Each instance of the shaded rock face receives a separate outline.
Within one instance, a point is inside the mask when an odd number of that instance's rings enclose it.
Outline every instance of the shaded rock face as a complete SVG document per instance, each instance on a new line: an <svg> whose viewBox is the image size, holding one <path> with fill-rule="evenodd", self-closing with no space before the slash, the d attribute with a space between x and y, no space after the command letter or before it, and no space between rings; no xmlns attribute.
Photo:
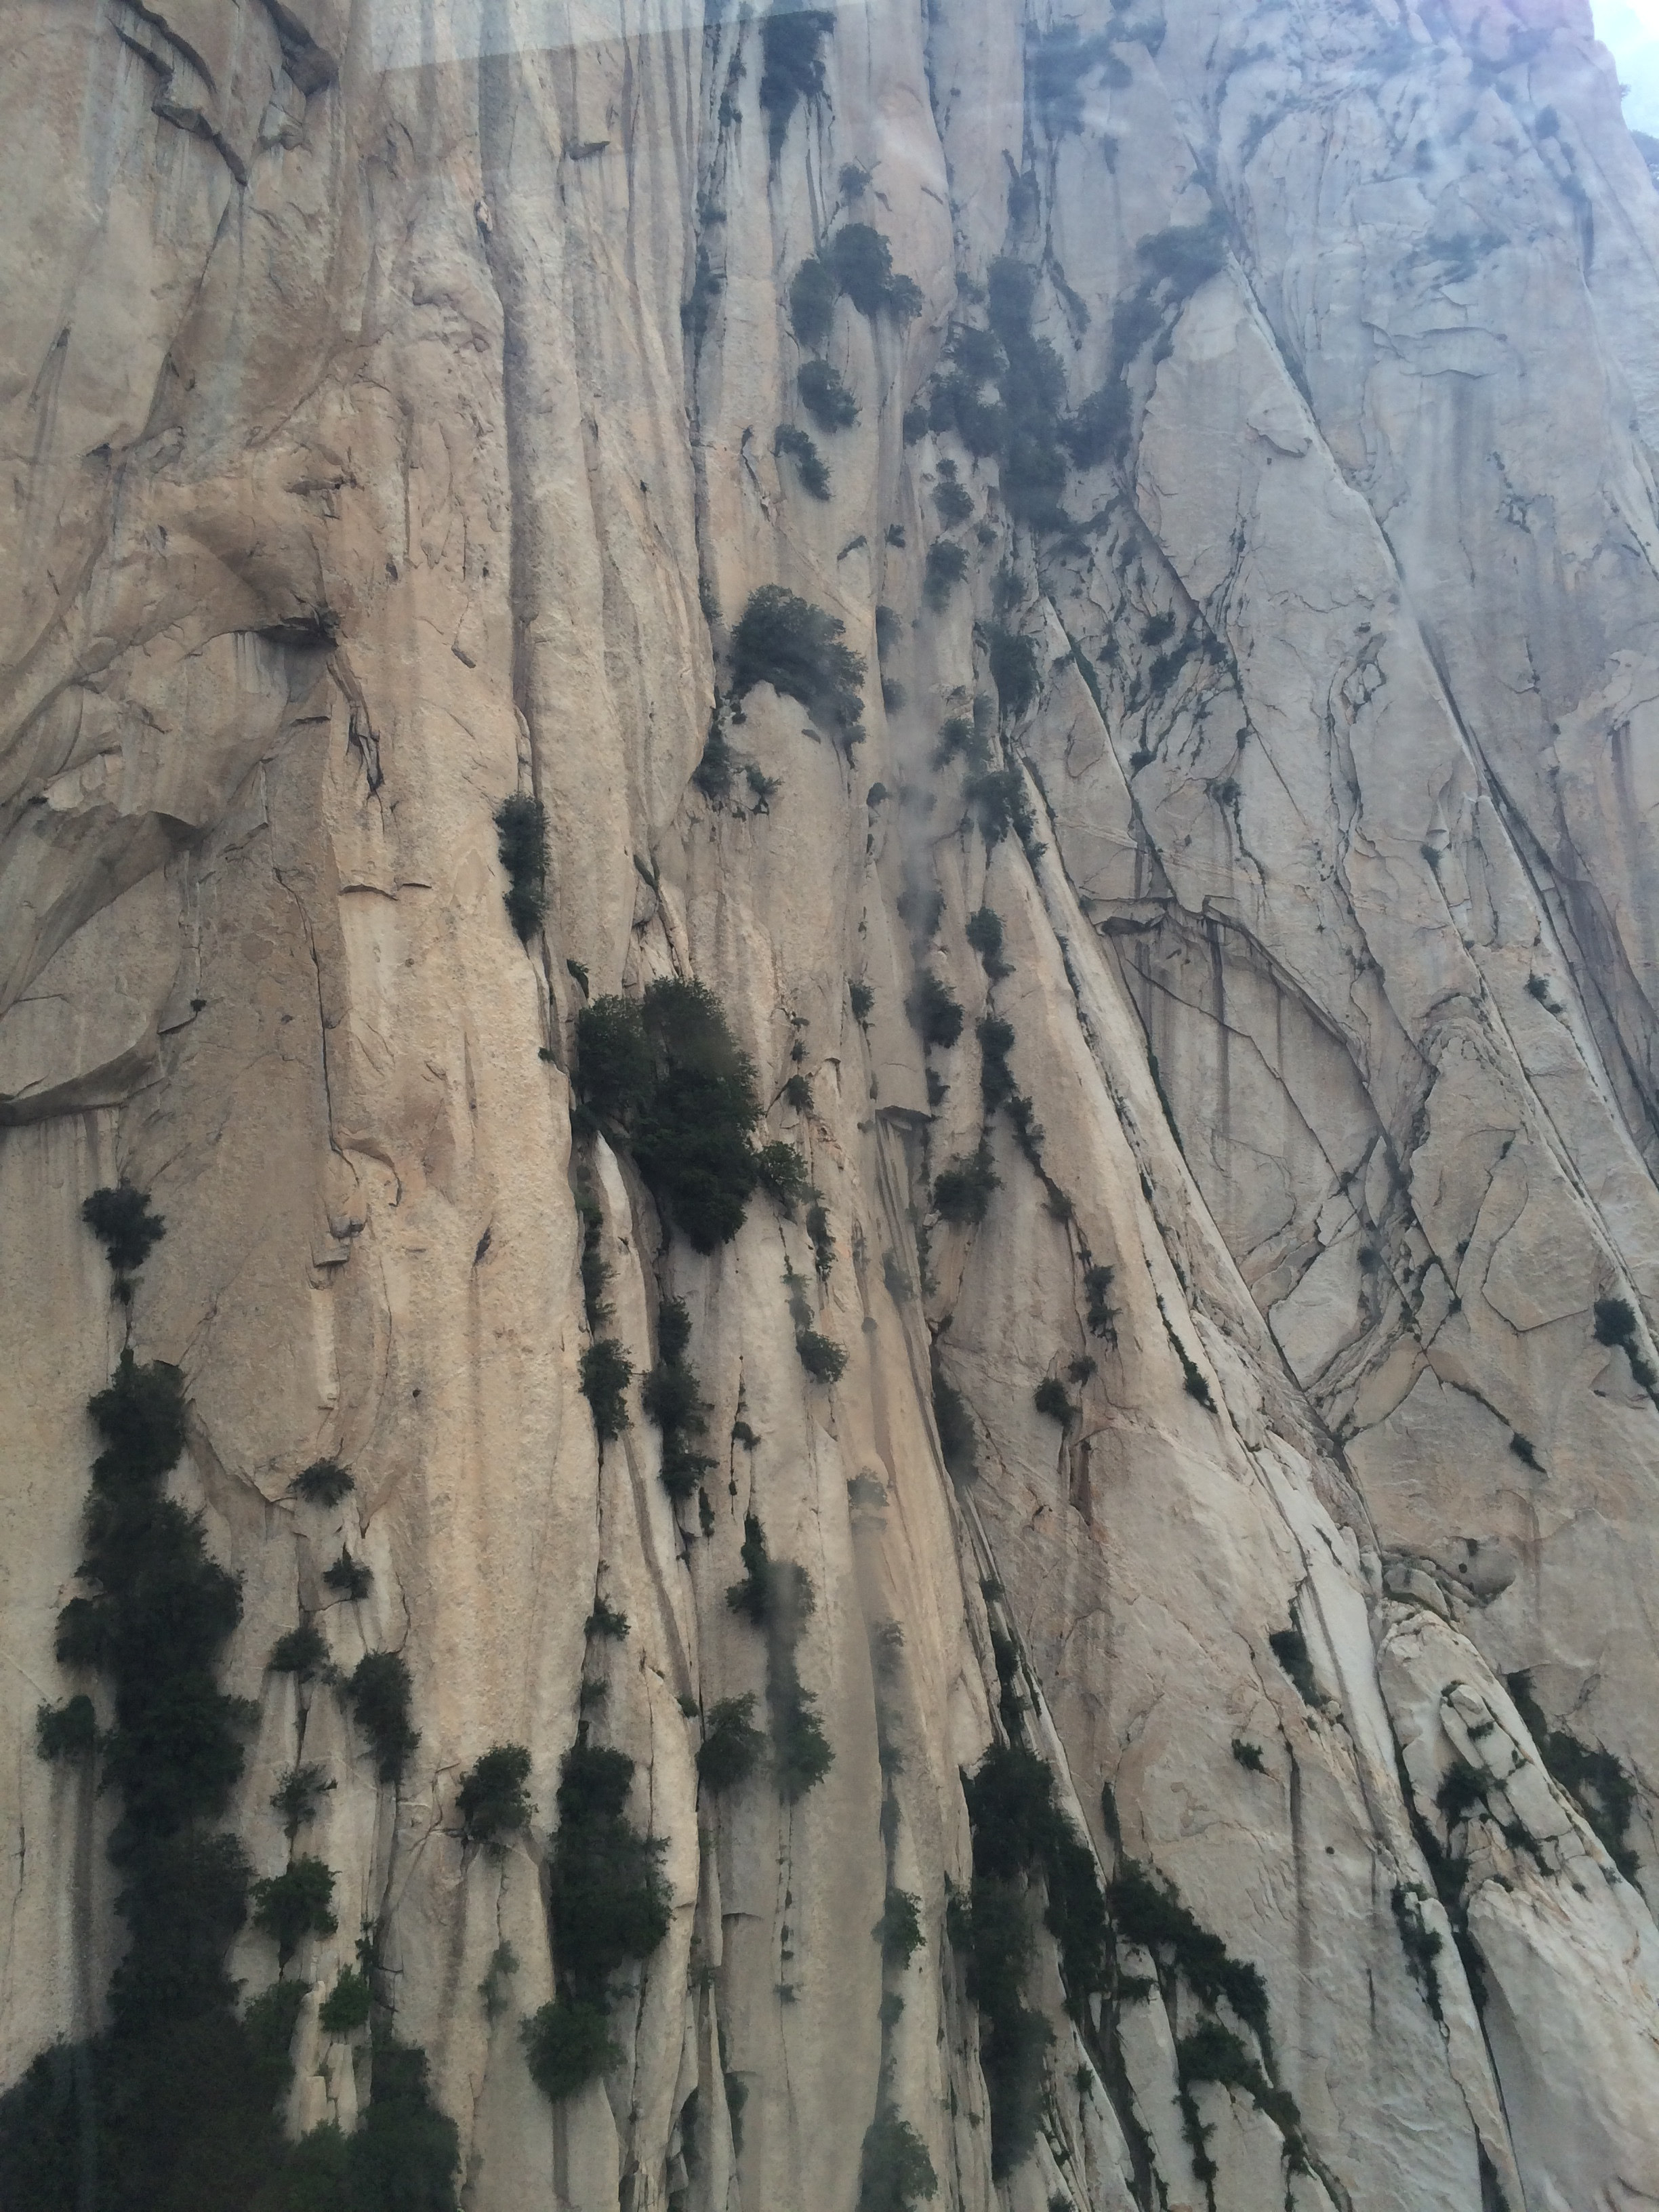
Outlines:
<svg viewBox="0 0 1659 2212"><path fill-rule="evenodd" d="M289 2131L351 2126L376 2060L319 1999L373 1930L377 2033L419 2045L459 2136L461 2202L817 2212L923 2202L915 2165L887 2195L866 2130L901 2118L943 2207L1625 2208L1659 2197L1655 738L1659 738L1659 195L1622 125L1613 71L1577 5L1088 10L1080 23L951 1L792 20L803 70L787 100L759 22L313 0L15 0L7 34L0 1178L9 1443L2 1522L0 2080L98 2027L123 1937L87 1761L34 1756L35 1711L99 1680L53 1656L94 1448L82 1408L127 1346L182 1368L191 1405L175 1495L243 1583L222 1685L258 1704L229 1823L259 1877L301 1849L335 1874L337 1928L286 1968L309 1984L292 2043ZM758 1070L758 1139L798 1146L824 1213L758 1192L735 1239L706 1255L668 1235L622 1137L572 1121L574 1019L588 1000L696 976ZM559 1765L580 1726L635 1762L629 1814L665 1840L669 1932L612 1985L615 2063L551 2105L526 2068L520 2025L554 1995L547 1873ZM1044 1761L1108 1922L1093 1966L1069 1944L1059 1860L1029 1861L1024 2010L1044 2023L1024 2124L1009 2120L962 1776L997 1741ZM834 1763L782 1799L767 1765L700 1791L696 1753L720 1700L769 1714L769 1641L728 1605L749 1515L816 1601L792 1650ZM631 1384L629 1426L601 1449L580 1376L595 1330L644 1372L682 1298L706 1403L701 1496L673 1501ZM843 624L866 665L862 739L759 681L733 694L735 626L761 586L778 583ZM395 1784L326 1681L265 1671L303 1618L348 1674L366 1651L406 1660L420 1743ZM529 1749L533 1819L494 1850L468 1842L462 1772L492 1743ZM526 943L509 926L495 811L532 793L546 811L547 911ZM167 1231L121 1304L80 1211L126 1178ZM1173 1886L1247 1979L1222 1987L1136 1881ZM269 1808L302 1758L333 1782L295 1845ZM906 1017L930 974L963 1010L953 1042ZM828 362L857 406L829 428L798 373ZM897 1888L923 1940L902 1962L872 1933ZM324 1506L289 1486L333 1457L356 1488ZM231 1970L250 1991L279 1969L251 1924ZM822 248L832 280L820 328L792 284ZM800 1318L847 1355L833 1381L798 1356ZM982 1164L975 1205L932 1200L951 1164ZM858 274L859 224L915 289ZM343 1546L373 1571L356 1601L323 1580Z"/></svg>

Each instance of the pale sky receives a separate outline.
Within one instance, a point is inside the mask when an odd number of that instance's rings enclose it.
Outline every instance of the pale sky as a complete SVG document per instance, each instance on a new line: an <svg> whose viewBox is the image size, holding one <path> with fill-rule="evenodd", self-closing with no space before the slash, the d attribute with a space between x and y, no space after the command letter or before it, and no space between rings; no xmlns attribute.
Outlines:
<svg viewBox="0 0 1659 2212"><path fill-rule="evenodd" d="M1659 0L1591 0L1596 33L1614 57L1620 82L1629 88L1623 108L1629 126L1659 137Z"/></svg>

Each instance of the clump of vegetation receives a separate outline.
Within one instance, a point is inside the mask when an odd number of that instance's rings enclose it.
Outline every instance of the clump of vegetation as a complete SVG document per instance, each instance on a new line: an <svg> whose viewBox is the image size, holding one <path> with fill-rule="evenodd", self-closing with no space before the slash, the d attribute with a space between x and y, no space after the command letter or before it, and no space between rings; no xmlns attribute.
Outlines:
<svg viewBox="0 0 1659 2212"><path fill-rule="evenodd" d="M325 2035L338 2039L354 2033L368 2024L372 2008L372 1990L367 1976L352 1967L343 1968L333 1986L319 2007L319 2025Z"/></svg>
<svg viewBox="0 0 1659 2212"><path fill-rule="evenodd" d="M764 1632L767 1640L768 1697L775 1777L781 1797L793 1802L823 1778L834 1759L816 1711L816 1698L800 1685L794 1654L815 1603L811 1583L805 1570L793 1562L770 1560L761 1522L752 1514L746 1516L741 1555L745 1576L727 1590L727 1606Z"/></svg>
<svg viewBox="0 0 1659 2212"><path fill-rule="evenodd" d="M43 1702L36 1709L36 1754L46 1760L89 1754L97 1747L96 1711L90 1698L80 1693L57 1708Z"/></svg>
<svg viewBox="0 0 1659 2212"><path fill-rule="evenodd" d="M933 492L934 502L942 523L949 529L970 520L973 511L972 500L965 487L957 480L954 473L946 476L941 468L941 477Z"/></svg>
<svg viewBox="0 0 1659 2212"><path fill-rule="evenodd" d="M733 696L739 701L763 681L803 706L849 750L862 739L860 688L866 671L864 660L840 641L845 628L842 622L779 586L768 584L751 595L733 635Z"/></svg>
<svg viewBox="0 0 1659 2212"><path fill-rule="evenodd" d="M809 358L798 371L797 386L803 404L821 429L830 432L854 426L858 418L857 401L836 370L821 359Z"/></svg>
<svg viewBox="0 0 1659 2212"><path fill-rule="evenodd" d="M822 256L815 254L801 264L790 285L791 320L796 335L802 345L811 349L823 345L829 337L840 289L834 270Z"/></svg>
<svg viewBox="0 0 1659 2212"><path fill-rule="evenodd" d="M975 1154L953 1160L935 1177L933 1187L933 1206L940 1218L954 1225L978 1224L985 1219L991 1194L1001 1184L993 1165L988 1145L982 1142Z"/></svg>
<svg viewBox="0 0 1659 2212"><path fill-rule="evenodd" d="M861 2148L860 2189L857 2212L914 2212L919 2200L931 2200L937 2194L937 2175L927 2149L913 2127L884 2105L866 2130Z"/></svg>
<svg viewBox="0 0 1659 2212"><path fill-rule="evenodd" d="M945 1049L953 1047L960 1037L964 1020L963 1009L948 988L931 970L921 970L915 987L906 1001L906 1013L927 1047Z"/></svg>
<svg viewBox="0 0 1659 2212"><path fill-rule="evenodd" d="M993 848L1012 832L1027 845L1035 836L1036 822L1026 797L1024 777L1018 768L1000 770L987 770L968 776L963 787L964 796L987 847Z"/></svg>
<svg viewBox="0 0 1659 2212"><path fill-rule="evenodd" d="M784 1085L783 1093L784 1101L793 1110L801 1113L809 1113L813 1109L814 1099L810 1079L798 1073L790 1077Z"/></svg>
<svg viewBox="0 0 1659 2212"><path fill-rule="evenodd" d="M874 990L866 984L856 981L848 981L848 1002L854 1018L861 1025L867 1022L873 1010L874 1001Z"/></svg>
<svg viewBox="0 0 1659 2212"><path fill-rule="evenodd" d="M343 1546L337 1559L323 1571L322 1579L326 1586L349 1602L360 1602L368 1595L374 1583L373 1571L363 1562L352 1557Z"/></svg>
<svg viewBox="0 0 1659 2212"><path fill-rule="evenodd" d="M978 954L988 979L994 981L1005 979L1013 972L1011 965L1003 959L1004 928L1000 916L990 908L983 906L968 916L964 932L970 947Z"/></svg>
<svg viewBox="0 0 1659 2212"><path fill-rule="evenodd" d="M1298 1627L1293 1626L1269 1633L1267 1642L1276 1661L1291 1681L1305 1703L1317 1711L1320 1702L1317 1684L1306 1641Z"/></svg>
<svg viewBox="0 0 1659 2212"><path fill-rule="evenodd" d="M842 1378L848 1361L846 1350L817 1331L805 1330L798 1333L796 1341L798 1354L808 1375L815 1381L832 1385Z"/></svg>
<svg viewBox="0 0 1659 2212"><path fill-rule="evenodd" d="M1034 1405L1038 1413L1055 1421L1064 1429L1068 1429L1076 1417L1077 1408L1067 1395L1064 1386L1057 1378L1049 1376L1038 1382L1034 1393Z"/></svg>
<svg viewBox="0 0 1659 2212"><path fill-rule="evenodd" d="M811 435L797 427L780 424L774 434L774 456L787 455L794 464L803 488L810 495L823 502L832 495L829 471Z"/></svg>
<svg viewBox="0 0 1659 2212"><path fill-rule="evenodd" d="M659 1309L659 1361L647 1377L642 1392L643 1409L662 1435L660 1478L670 1497L678 1502L691 1497L716 1464L713 1458L696 1449L694 1440L706 1433L708 1407L701 1398L698 1377L683 1356L690 1342L690 1319L683 1300L665 1300Z"/></svg>
<svg viewBox="0 0 1659 2212"><path fill-rule="evenodd" d="M991 627L987 633L988 665L1004 720L1018 721L1035 702L1038 684L1037 647L1032 639L999 627Z"/></svg>
<svg viewBox="0 0 1659 2212"><path fill-rule="evenodd" d="M1236 1737L1231 1740L1231 1754L1241 1766L1254 1773L1263 1774L1267 1771L1261 1746Z"/></svg>
<svg viewBox="0 0 1659 2212"><path fill-rule="evenodd" d="M338 1923L331 1908L335 1876L325 1863L314 1856L302 1856L294 1860L281 1875L254 1883L252 1894L253 1923L277 1944L279 1965L285 1966L303 1939L309 1935L325 1936L336 1933Z"/></svg>
<svg viewBox="0 0 1659 2212"><path fill-rule="evenodd" d="M968 560L965 550L949 540L938 540L929 547L925 565L924 597L930 609L939 613L947 606L952 586L962 580L967 573Z"/></svg>
<svg viewBox="0 0 1659 2212"><path fill-rule="evenodd" d="M599 1636L620 1642L628 1636L629 1625L627 1615L610 1604L608 1600L602 1596L597 1598L584 1626L588 1637Z"/></svg>
<svg viewBox="0 0 1659 2212"><path fill-rule="evenodd" d="M624 1395L634 1373L633 1365L618 1340L605 1338L595 1341L583 1352L580 1364L580 1388L590 1406L600 1443L617 1440L630 1423Z"/></svg>
<svg viewBox="0 0 1659 2212"><path fill-rule="evenodd" d="M1573 1800L1626 1881L1636 1882L1641 1863L1626 1838L1638 1807L1637 1790L1631 1774L1617 1755L1604 1749L1592 1749L1565 1729L1552 1729L1537 1701L1529 1671L1508 1675L1505 1684L1551 1777Z"/></svg>
<svg viewBox="0 0 1659 2212"><path fill-rule="evenodd" d="M82 1201L82 1219L103 1245L118 1296L130 1296L129 1279L141 1268L150 1252L165 1234L165 1219L153 1212L149 1195L123 1178L116 1186L97 1188Z"/></svg>
<svg viewBox="0 0 1659 2212"><path fill-rule="evenodd" d="M368 1738L377 1761L380 1780L390 1783L398 1781L421 1738L410 1720L412 1691L407 1663L399 1652L382 1651L365 1654L345 1682L344 1694L357 1725Z"/></svg>
<svg viewBox="0 0 1659 2212"><path fill-rule="evenodd" d="M505 1837L528 1827L532 1809L526 1785L532 1764L529 1750L519 1745L495 1745L484 1753L461 1781L457 1797L457 1811L467 1841L497 1849Z"/></svg>
<svg viewBox="0 0 1659 2212"><path fill-rule="evenodd" d="M1173 1886L1160 1882L1139 1862L1125 1858L1107 1891L1108 1905L1121 1939L1151 1951L1166 1971L1179 1971L1200 2001L1209 2006L1224 1999L1237 2016L1261 2038L1267 2033L1267 1995L1261 1973L1255 1966L1233 1959L1221 1938L1205 1929L1182 1901Z"/></svg>
<svg viewBox="0 0 1659 2212"><path fill-rule="evenodd" d="M305 1503L331 1509L356 1487L353 1477L337 1460L328 1458L313 1462L295 1477L289 1488Z"/></svg>
<svg viewBox="0 0 1659 2212"><path fill-rule="evenodd" d="M913 280L893 270L890 246L885 237L868 224L845 223L830 240L826 256L840 290L860 313L872 319L884 313L903 324L921 312L924 298Z"/></svg>
<svg viewBox="0 0 1659 2212"><path fill-rule="evenodd" d="M1085 1267L1083 1279L1085 1299L1085 1323L1090 1334L1109 1342L1115 1342L1115 1310L1109 1302L1109 1294L1114 1281L1115 1270L1112 1266L1091 1264Z"/></svg>
<svg viewBox="0 0 1659 2212"><path fill-rule="evenodd" d="M703 1740L698 1749L696 1761L700 1781L712 1791L719 1792L735 1787L750 1777L758 1765L765 1747L765 1734L751 1723L756 1700L752 1692L717 1702L709 1712Z"/></svg>
<svg viewBox="0 0 1659 2212"><path fill-rule="evenodd" d="M659 1207L699 1251L708 1252L737 1235L758 1173L750 1133L761 1117L754 1065L734 1040L717 998L704 984L662 977L647 987L642 1002L605 997L580 1011L576 1022L578 1092L586 1109L622 1143L629 1144Z"/></svg>
<svg viewBox="0 0 1659 2212"><path fill-rule="evenodd" d="M1391 1893L1390 1903L1408 1966L1422 1989L1431 2014L1438 2021L1444 2021L1442 1992L1436 1962L1444 1947L1439 1932L1424 1926L1420 1907L1427 1894L1419 1885L1395 1885Z"/></svg>
<svg viewBox="0 0 1659 2212"><path fill-rule="evenodd" d="M315 1624L306 1622L280 1636L270 1653L266 1665L270 1672L293 1674L301 1681L308 1680L325 1672L330 1665L328 1646Z"/></svg>
<svg viewBox="0 0 1659 2212"><path fill-rule="evenodd" d="M293 1841L301 1826L310 1824L316 1818L320 1797L336 1787L324 1766L313 1762L285 1768L269 1802L282 1817L286 1835Z"/></svg>
<svg viewBox="0 0 1659 2212"><path fill-rule="evenodd" d="M502 801L493 817L498 834L498 856L509 880L503 899L510 922L521 941L527 943L543 925L547 904L548 828L545 807L540 799L526 794L515 794Z"/></svg>
<svg viewBox="0 0 1659 2212"><path fill-rule="evenodd" d="M620 2055L610 2034L608 2008L612 1979L627 1964L647 1958L659 1944L670 1926L669 1899L659 1863L666 1843L635 1830L624 1817L635 1763L619 1750L593 1747L581 1732L562 1761L557 1798L558 1824L549 1870L556 1996L524 2024L522 2034L532 2075L552 2101L562 2101L618 2061Z"/></svg>
<svg viewBox="0 0 1659 2212"><path fill-rule="evenodd" d="M977 1440L966 1401L943 1376L935 1363L932 1381L933 1406L946 1472L958 1483L971 1483L978 1478Z"/></svg>
<svg viewBox="0 0 1659 2212"><path fill-rule="evenodd" d="M1205 2182L1213 2182L1218 2171L1205 2149L1210 2130L1200 2119L1191 2090L1196 2084L1207 2081L1241 2090L1276 2124L1285 2139L1286 2156L1291 2172L1307 2170L1306 2152L1301 2132L1299 2111L1292 2096L1270 2083L1260 2065L1249 2057L1239 2038L1218 2021L1206 2019L1181 2038L1176 2047L1176 2066L1184 2130L1194 2152L1194 2172Z"/></svg>
<svg viewBox="0 0 1659 2212"><path fill-rule="evenodd" d="M1639 1351L1637 1334L1637 1316L1629 1301L1617 1296L1596 1299L1594 1310L1595 1337L1600 1344L1624 1348L1633 1376L1639 1386L1650 1391L1659 1388L1659 1375Z"/></svg>
<svg viewBox="0 0 1659 2212"><path fill-rule="evenodd" d="M791 119L799 102L821 99L824 91L823 41L836 27L834 11L782 6L775 3L761 21L763 71L759 92L760 104L768 116L770 159L775 163L781 155Z"/></svg>
<svg viewBox="0 0 1659 2212"><path fill-rule="evenodd" d="M882 1916L872 1930L873 1938L880 1943L884 1964L901 1969L907 1968L914 1954L923 1947L924 1940L921 1924L919 1899L913 1893L891 1887L886 1892Z"/></svg>

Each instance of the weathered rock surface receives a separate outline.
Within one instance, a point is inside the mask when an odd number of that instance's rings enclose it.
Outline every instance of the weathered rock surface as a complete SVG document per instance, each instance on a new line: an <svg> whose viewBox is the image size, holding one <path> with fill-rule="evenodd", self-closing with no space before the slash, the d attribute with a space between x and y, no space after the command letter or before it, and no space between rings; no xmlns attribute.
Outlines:
<svg viewBox="0 0 1659 2212"><path fill-rule="evenodd" d="M125 1345L183 1367L192 1408L177 1492L244 1579L226 1686L258 1700L234 1820L258 1874L291 1845L268 1803L301 1751L335 1783L305 1834L336 1872L340 1928L289 1970L313 1984L295 2039L294 2131L359 2111L371 2062L316 2012L364 1924L379 1928L380 1996L458 2125L471 2212L854 2212L866 2126L890 2106L917 2130L945 2208L1590 2212L1659 2202L1659 198L1577 0L846 11L773 153L758 24L492 0L11 0L2 40L0 414L10 465L0 597L0 1274L9 1352L0 1490L0 2086L46 2044L95 2032L121 1937L93 1775L33 1751L78 1554L87 1401ZM1256 2075L1295 2101L1191 2074L1191 1983L1121 1925L1109 1990L1079 1995L1046 1933L1030 1980L1054 2031L1035 2142L994 2180L972 1979L946 1925L973 1870L961 1772L1012 1727L1043 1754L1106 1879L1139 1861L1256 1969L1261 2033L1220 2001ZM733 1243L668 1243L630 1160L572 1133L574 1016L585 995L696 975L720 994L769 1102L763 1137L798 1146L826 1208L830 1270L763 1195ZM544 1884L560 1759L579 1724L636 1760L634 1817L666 1840L673 1925L615 2008L623 2063L567 2104L532 2084L518 2036L553 1988ZM834 1755L827 1777L792 1806L764 1778L700 1801L694 1754L716 1700L764 1691L762 1641L726 1603L749 1512L818 1601L799 1648ZM685 1299L719 1470L678 1508L641 1408L603 1451L581 1390L580 1188L603 1215L608 1325L649 1364L660 1297ZM1066 526L1033 528L1031 448L933 402L993 265L1026 271L1064 387ZM808 497L777 425L803 422L789 282L849 221L875 226L921 304L910 319L836 305L823 353L856 397ZM852 757L763 684L732 712L732 626L754 590L779 582L841 619L869 672ZM395 1647L410 1667L421 1742L402 1784L380 1784L338 1698L264 1671L302 1608L346 1669ZM461 1771L493 1742L527 1746L536 1815L500 1857L464 1841ZM546 927L524 946L509 927L492 815L514 791L547 809ZM125 1308L81 1202L119 1176L149 1190L167 1231ZM1031 834L994 835L939 740L975 700ZM985 1139L998 1182L977 1224L930 1212L931 1178ZM966 1010L960 1041L926 1054L903 1007L923 968ZM869 1934L890 1884L919 1899L924 1947L896 1974ZM786 1272L848 1356L833 1386L808 1378ZM1010 1024L1016 1121L988 1109L975 1024ZM947 1472L933 1375L972 1419L977 1478ZM288 1487L337 1455L357 1488L338 1508L297 1504ZM717 708L738 770L728 792L694 782ZM321 1580L344 1539L374 1569L354 1605ZM277 1970L250 1928L233 1969L250 1990ZM596 1656L584 1623L599 1595L629 1617ZM956 585L926 589L942 534L968 556ZM1065 1427L1033 1404L1046 1377L1074 1404Z"/></svg>

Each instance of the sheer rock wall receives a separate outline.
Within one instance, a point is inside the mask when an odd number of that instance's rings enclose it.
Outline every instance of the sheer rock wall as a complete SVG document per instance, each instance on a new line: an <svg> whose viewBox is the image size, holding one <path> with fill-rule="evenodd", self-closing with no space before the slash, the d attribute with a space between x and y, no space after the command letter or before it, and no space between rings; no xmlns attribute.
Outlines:
<svg viewBox="0 0 1659 2212"><path fill-rule="evenodd" d="M52 1656L77 1555L86 1401L127 1342L181 1364L192 1404L179 1490L245 1579L228 1686L262 1702L234 1820L261 1874L286 1851L275 1777L303 1750L338 1782L307 1844L336 1869L342 1931L300 1963L322 1989L377 1920L400 2032L461 2128L467 2206L853 2211L861 2142L885 2086L928 2148L943 2208L1625 2208L1659 2197L1658 1419L1645 1318L1626 1344L1598 1340L1597 1299L1659 1300L1650 747L1659 735L1659 200L1577 5L1231 5L1090 9L1065 63L1056 18L951 0L838 14L825 85L769 148L758 25L483 1L13 0L0 240L9 487L0 761L0 1179L10 1446L0 1521L5 1911L0 1914L0 2082L52 2039L96 2027L117 1935L106 1800L33 1752L36 1706L70 1686ZM1001 1724L997 1646L1018 1644L1024 1723L1109 1876L1127 1856L1169 1880L1266 1979L1276 2078L1295 2097L1309 2157L1242 2088L1193 2092L1216 2172L1195 2172L1175 2042L1194 2025L1174 1984L1069 2016L1048 1942L1039 1963L1054 2037L1036 2148L994 2184L977 2021L945 1923L971 1868L961 1771ZM820 1287L807 1236L759 1196L736 1241L708 1258L661 1230L630 1162L572 1137L573 1018L584 998L695 974L720 995L828 1208L836 1264ZM635 1813L668 1840L674 1925L617 2012L624 2063L556 2112L526 2070L517 2029L552 1990L542 1872L597 1594L628 1614L629 1638L586 1662L609 1683L596 1726L637 1761ZM1066 410L1118 393L1121 441L1063 487L1075 528L1038 534L992 456L945 428L905 440L1000 255L1035 272L1033 328L1065 364ZM760 1641L724 1603L748 1510L819 1602L799 1652L836 1762L793 1807L763 1782L700 1805L684 1703L763 1686ZM577 1182L599 1195L614 1322L639 1367L661 1294L693 1317L692 1358L712 1406L714 1528L657 1480L658 1437L636 1415L602 1454L580 1389ZM853 757L769 686L726 735L778 788L692 783L749 595L781 582L844 623L867 663L866 738ZM793 272L848 220L878 227L925 303L909 320L836 308L827 354L857 397L806 495L774 427L802 421ZM395 1791L319 1686L301 1697L264 1659L309 1607L348 1668L365 1649L401 1649L415 1680L416 1759ZM998 624L1035 641L1037 690L994 732L1035 835L987 844L959 763L934 761L944 717L993 693L987 647ZM988 1122L999 1185L980 1225L928 1215L928 1181L986 1127L974 1023L1010 1023L1067 1219L1024 1157L1005 1113ZM1613 1755L1637 1788L1626 1880L1505 1682L1526 1672L1531 1712ZM531 1747L537 1818L499 1862L463 1845L453 1792L489 1744ZM168 1226L128 1310L79 1221L83 1198L122 1174L150 1191ZM492 812L516 789L550 822L544 932L520 945L503 912ZM291 2123L350 2122L362 2056L301 2017ZM920 1898L925 1942L884 2030L881 1952L867 1932L890 1881ZM801 1370L783 1278L792 1267L849 1358L828 1389ZM951 462L974 519L942 609L923 590ZM920 966L969 1016L927 1060L903 1006ZM947 1475L930 1362L970 1407L978 1479ZM293 1476L337 1455L358 1489L331 1514L295 1504ZM1219 241L1188 289L1159 284L1158 240ZM344 1532L375 1571L352 1606L321 1583ZM1012 972L993 983L963 933L989 906ZM1032 1393L1095 1358L1063 1431ZM498 1945L520 1962L502 2011L476 1994ZM1110 1265L1109 1334L1091 1333L1084 1268ZM1268 1638L1293 1628L1312 1670L1299 1690ZM870 1638L888 1620L902 1664L884 1686ZM275 1971L250 1931L235 1959L250 1988ZM1445 1784L1473 1769L1479 1803L1449 1821Z"/></svg>

